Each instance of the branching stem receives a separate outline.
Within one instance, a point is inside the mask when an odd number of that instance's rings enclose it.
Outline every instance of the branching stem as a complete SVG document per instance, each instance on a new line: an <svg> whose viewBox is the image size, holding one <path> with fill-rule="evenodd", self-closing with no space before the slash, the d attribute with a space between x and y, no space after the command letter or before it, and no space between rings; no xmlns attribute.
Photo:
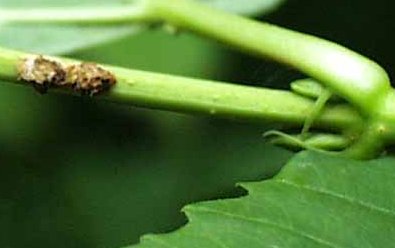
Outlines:
<svg viewBox="0 0 395 248"><path fill-rule="evenodd" d="M116 76L117 84L109 93L98 97L111 101L125 103L138 106L191 113L197 113L258 122L267 121L285 123L291 126L301 126L314 105L314 101L288 91L260 88L206 80L189 78L108 66L103 66ZM323 127L344 130L362 123L361 116L352 108L345 105L327 106L314 124ZM17 80L18 76L17 66L22 59L32 55L5 49L0 49L0 79L16 83L26 83ZM62 58L55 58L59 61L69 61Z"/></svg>
<svg viewBox="0 0 395 248"><path fill-rule="evenodd" d="M344 152L350 156L361 158L370 158L376 156L386 144L395 143L395 114L393 110L395 103L395 95L386 72L376 63L369 59L333 42L266 23L259 22L213 9L191 0L141 0L120 7L101 9L88 9L0 10L0 22L76 24L129 24L135 22L151 24L161 23L179 29L188 30L216 40L252 55L271 59L295 68L321 83L332 92L340 96L355 107L327 105L314 123L315 126L336 129L357 134L351 147ZM203 113L227 117L261 121L272 121L301 126L315 105L313 101L286 91L257 88L217 82L139 71L107 66L117 77L119 83L103 98L145 107L195 113ZM16 82L18 76L15 68L19 60L27 55L0 48L0 79ZM369 125L362 129L364 119Z"/></svg>

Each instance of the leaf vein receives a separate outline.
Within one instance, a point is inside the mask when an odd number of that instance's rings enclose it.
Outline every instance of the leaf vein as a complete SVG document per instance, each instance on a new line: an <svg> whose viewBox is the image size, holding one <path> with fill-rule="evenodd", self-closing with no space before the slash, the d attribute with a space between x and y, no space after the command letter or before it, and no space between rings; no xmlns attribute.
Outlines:
<svg viewBox="0 0 395 248"><path fill-rule="evenodd" d="M326 247L338 248L342 247L327 241L308 233L302 232L300 230L296 230L290 227L284 226L266 219L260 218L251 218L237 214L233 213L220 211L213 209L206 208L201 206L194 206L193 211L197 211L216 214L221 215L225 217L244 220L244 221L261 224L274 227L288 232L293 234L298 235L317 243Z"/></svg>
<svg viewBox="0 0 395 248"><path fill-rule="evenodd" d="M174 248L178 248L175 246L173 246L164 241L162 241L164 240L157 237L159 236L147 235L143 237L146 241L150 241L158 244L164 247Z"/></svg>
<svg viewBox="0 0 395 248"><path fill-rule="evenodd" d="M287 186L293 187L306 190L309 191L326 195L351 203L370 210L379 212L386 215L390 215L393 218L395 218L395 213L390 211L389 209L383 208L381 207L368 202L356 199L348 196L342 195L333 191L325 190L307 186L297 184L293 182L285 180L286 179L281 179L276 181Z"/></svg>

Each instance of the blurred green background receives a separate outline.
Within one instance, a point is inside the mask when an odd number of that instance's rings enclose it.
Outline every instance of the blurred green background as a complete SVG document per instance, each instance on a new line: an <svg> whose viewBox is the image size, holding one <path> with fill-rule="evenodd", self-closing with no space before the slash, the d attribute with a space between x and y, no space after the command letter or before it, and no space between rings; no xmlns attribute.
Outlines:
<svg viewBox="0 0 395 248"><path fill-rule="evenodd" d="M231 197L244 194L242 190L235 187L235 182L261 179L273 176L293 153L267 144L260 135L268 128L267 124L251 124L200 116L193 116L117 105L94 100L55 94L40 95L30 88L0 83L0 247L18 248L23 247L119 247L136 242L141 234L174 230L186 221L179 209L186 204L203 200ZM172 36L158 30L146 32L75 53L70 56L82 59L147 70L254 85L286 88L288 81L301 76L291 69L249 57L210 41L188 34ZM393 78L395 61L393 4L389 0L366 1L358 0L342 1L290 0L276 12L261 19L287 27L321 36L341 43L374 59L384 66Z"/></svg>

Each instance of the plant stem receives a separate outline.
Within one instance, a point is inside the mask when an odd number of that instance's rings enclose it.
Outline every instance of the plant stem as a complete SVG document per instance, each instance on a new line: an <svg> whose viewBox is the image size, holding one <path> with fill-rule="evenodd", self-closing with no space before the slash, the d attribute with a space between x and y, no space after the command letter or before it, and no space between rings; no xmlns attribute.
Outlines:
<svg viewBox="0 0 395 248"><path fill-rule="evenodd" d="M111 101L124 103L137 106L190 113L198 113L245 120L279 122L291 125L301 126L314 106L314 101L288 91L276 90L230 84L199 79L194 79L176 76L133 70L110 66L103 66L116 76L118 82L109 92L98 97ZM363 122L356 110L345 105L338 105L334 106L328 105L314 124L320 127L345 130L353 126L358 126ZM29 84L17 80L18 76L17 66L22 59L32 55L0 48L0 79L16 83ZM71 61L60 58L55 58L60 61L67 62Z"/></svg>
<svg viewBox="0 0 395 248"><path fill-rule="evenodd" d="M150 7L163 21L182 29L190 30L232 46L252 54L275 60L281 63L289 65L303 72L326 85L328 88L351 102L366 114L371 114L376 109L376 105L380 104L379 100L387 94L390 89L390 83L386 72L376 63L354 52L334 43L316 37L268 24L233 15L207 7L195 1L185 0L146 0L151 3Z"/></svg>
<svg viewBox="0 0 395 248"><path fill-rule="evenodd" d="M349 157L360 159L372 159L376 157L382 153L385 147L385 140L387 135L387 131L385 127L385 124L380 122L376 123L372 122L370 123L366 123L364 131L359 138L354 144L343 151L342 152L343 155Z"/></svg>
<svg viewBox="0 0 395 248"><path fill-rule="evenodd" d="M102 9L61 9L6 11L0 9L0 21L13 22L77 24L128 24L132 22L160 23L198 33L254 55L269 58L297 69L323 84L331 91L352 103L370 124L361 133L363 120L356 110L345 105L341 106L327 105L314 123L314 126L337 129L343 132L351 131L356 134L354 143L341 154L358 158L370 158L378 154L387 143L393 143L393 139L387 139L386 136L395 137L393 106L395 102L395 95L386 73L379 65L365 57L334 43L315 37L272 25L251 20L219 11L190 0L143 0L120 8ZM264 89L203 80L186 78L107 66L116 76L118 83L110 92L101 97L111 101L123 102L138 106L193 113L202 113L226 117L262 121L272 121L301 126L314 106L313 101L287 91ZM0 49L0 79L16 82L18 78L16 65L26 54Z"/></svg>
<svg viewBox="0 0 395 248"><path fill-rule="evenodd" d="M134 22L147 23L155 23L164 22L175 27L193 31L227 44L254 55L272 59L295 68L324 84L332 91L348 100L361 110L365 115L374 115L378 105L382 105L381 99L385 98L391 89L389 78L384 70L376 63L356 53L337 44L309 35L234 15L210 8L195 1L187 0L138 0L123 6L106 8L57 8L22 10L0 10L0 22L22 23L83 24L130 24Z"/></svg>
<svg viewBox="0 0 395 248"><path fill-rule="evenodd" d="M132 22L143 22L148 23L157 20L146 7L145 2L143 1L138 1L119 6L97 7L83 7L73 8L75 7L60 8L52 7L54 8L24 9L0 9L0 23L16 23L35 24L39 23L50 24L62 24L95 25L129 24Z"/></svg>

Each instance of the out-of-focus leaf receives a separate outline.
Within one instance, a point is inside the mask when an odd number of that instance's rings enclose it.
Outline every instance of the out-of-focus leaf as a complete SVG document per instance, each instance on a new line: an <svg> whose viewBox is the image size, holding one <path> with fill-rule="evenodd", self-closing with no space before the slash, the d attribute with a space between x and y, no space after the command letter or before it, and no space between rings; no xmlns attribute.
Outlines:
<svg viewBox="0 0 395 248"><path fill-rule="evenodd" d="M187 203L221 197L235 196L235 182L242 180L257 180L273 176L292 154L265 144L259 134L262 127L256 125L252 132L248 126L226 124L227 128L221 125L204 123L188 125L187 121L195 118L172 114L166 118L174 120L174 124L164 133L163 127L157 127L144 118L145 112L131 114L127 107L111 106L104 104L100 112L91 112L92 104L77 102L71 107L64 100L63 118L50 130L47 138L41 143L37 142L31 151L20 151L10 152L3 156L3 150L0 151L0 195L1 230L8 235L0 238L0 242L5 247L121 247L137 241L141 234L152 231L161 232L172 230L184 222L183 217L178 210ZM169 114L157 111L158 117L165 118ZM177 118L184 119L181 125Z"/></svg>
<svg viewBox="0 0 395 248"><path fill-rule="evenodd" d="M146 30L136 35L126 37L108 44L98 46L93 49L88 49L82 50L72 56L83 60L94 61L101 63L110 63L125 67L137 69L195 77L220 79L223 70L224 62L224 54L226 50L216 43L211 42L201 37L188 34L183 34L176 37L173 37L159 30Z"/></svg>
<svg viewBox="0 0 395 248"><path fill-rule="evenodd" d="M238 195L244 191L235 189L235 182L242 180L257 180L273 176L292 154L264 143L261 134L266 128L262 125L237 124L227 121L220 122L210 118L185 116L168 112L140 110L131 107L110 104L93 99L53 94L40 95L30 87L14 86L15 90L3 86L3 123L0 138L0 178L0 244L6 247L21 248L63 247L90 248L118 247L138 242L138 237L148 232L165 232L181 226L186 220L178 210L186 204L198 201ZM72 56L86 60L156 71L200 77L223 78L222 66L226 64L225 50L220 45L196 36L184 34L173 37L158 31L145 31L135 36L131 36L90 49L80 51ZM24 95L16 95L20 91L24 91Z"/></svg>
<svg viewBox="0 0 395 248"><path fill-rule="evenodd" d="M140 27L128 27L124 26L120 27L96 27L60 26L53 26L41 25L32 27L28 25L7 25L3 27L0 26L0 44L6 47L38 53L47 54L65 54L79 49L114 40L139 31Z"/></svg>
<svg viewBox="0 0 395 248"><path fill-rule="evenodd" d="M143 237L142 242L138 247L207 247L277 247L282 248L317 247L390 247L395 241L395 182L393 176L395 172L395 159L389 158L366 162L362 162L334 157L310 152L303 152L292 159L274 179L262 182L241 184L250 192L248 196L237 199L223 200L194 204L186 207L185 212L190 220L189 224L180 230L168 235L151 235Z"/></svg>
<svg viewBox="0 0 395 248"><path fill-rule="evenodd" d="M0 81L0 146L2 150L9 149L21 149L20 146L26 146L30 147L51 128L51 125L57 117L56 111L51 111L60 106L54 101L54 97L45 97L34 91L33 87L27 87L19 85L10 84ZM0 166L2 163L0 155Z"/></svg>
<svg viewBox="0 0 395 248"><path fill-rule="evenodd" d="M138 32L142 29L142 25L98 26L61 25L56 25L2 24L0 27L0 45L11 48L32 52L50 54L63 54L70 53L79 49L114 40ZM101 0L59 0L55 1L51 0L0 0L0 8L15 8L19 9L24 8L67 7L77 8L78 6L85 7L93 6L106 8L107 7L122 6L127 4L130 5L133 0L126 1L120 0L109 1Z"/></svg>
<svg viewBox="0 0 395 248"><path fill-rule="evenodd" d="M70 53L76 50L102 43L136 33L143 29L142 25L135 24L126 26L122 25L118 26L99 26L57 25L1 24L0 27L0 45L11 48L23 50L32 52L50 54L63 54ZM0 8L28 8L51 7L71 7L75 8L78 6L101 6L104 8L107 6L117 6L125 4L131 5L131 1L114 0L110 2L102 0L87 0L81 1L73 0L69 1L63 0L54 1L48 0L0 0ZM243 0L234 1L220 0L204 0L205 3L221 9L239 14L250 15L254 15L258 13L266 13L271 11L277 7L283 0L250 0L246 2Z"/></svg>

